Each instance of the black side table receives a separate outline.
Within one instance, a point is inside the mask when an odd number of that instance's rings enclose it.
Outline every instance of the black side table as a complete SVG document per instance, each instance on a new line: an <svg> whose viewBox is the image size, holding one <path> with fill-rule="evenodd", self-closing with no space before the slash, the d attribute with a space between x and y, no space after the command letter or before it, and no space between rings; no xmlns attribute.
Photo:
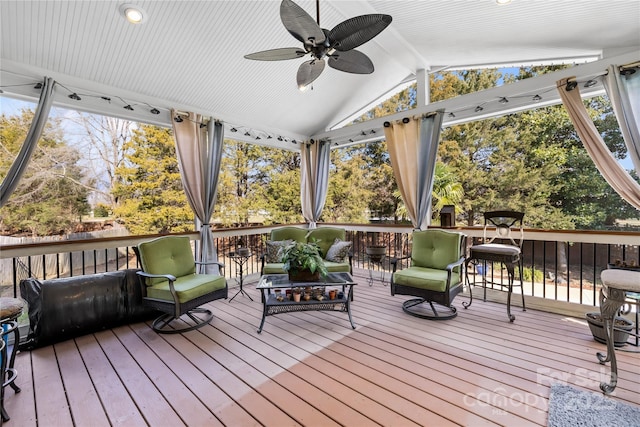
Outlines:
<svg viewBox="0 0 640 427"><path fill-rule="evenodd" d="M374 281L379 280L382 284L386 286L387 284L384 266L384 264L386 258L386 254L380 255L371 255L365 253L365 257L366 256L369 275L368 282L369 286L373 286ZM379 274L379 278L374 277L374 272L377 268Z"/></svg>
<svg viewBox="0 0 640 427"><path fill-rule="evenodd" d="M238 267L237 276L239 285L239 289L233 297L228 301L231 302L239 293L247 297L252 301L254 300L243 290L243 286L244 266L247 262L252 256L252 253L244 254L234 253L230 253L229 257L235 262Z"/></svg>

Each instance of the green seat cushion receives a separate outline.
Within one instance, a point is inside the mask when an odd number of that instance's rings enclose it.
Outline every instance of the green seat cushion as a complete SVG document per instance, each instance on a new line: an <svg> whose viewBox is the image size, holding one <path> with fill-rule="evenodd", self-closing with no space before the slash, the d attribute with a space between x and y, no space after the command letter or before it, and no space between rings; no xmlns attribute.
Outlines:
<svg viewBox="0 0 640 427"><path fill-rule="evenodd" d="M335 242L336 238L343 241L346 240L346 233L345 229L332 227L321 227L309 231L306 235L307 242L314 242L314 239L319 247L323 258L325 257L329 249Z"/></svg>
<svg viewBox="0 0 640 427"><path fill-rule="evenodd" d="M165 236L138 244L138 248L140 256L140 261L143 271L150 274L168 274L177 277L190 275L195 273L195 262L191 246L189 236ZM164 282L167 279L161 278L156 279L147 279L146 284L150 286Z"/></svg>
<svg viewBox="0 0 640 427"><path fill-rule="evenodd" d="M447 271L435 269L419 267L410 267L393 273L393 282L398 285L410 286L412 287L434 291L444 292L446 288L447 278ZM459 283L460 275L455 270L452 274L451 284Z"/></svg>
<svg viewBox="0 0 640 427"><path fill-rule="evenodd" d="M350 271L350 267L348 262L343 263L339 263L328 261L325 260L325 265L327 269L328 272L345 272L349 273Z"/></svg>
<svg viewBox="0 0 640 427"><path fill-rule="evenodd" d="M287 272L283 269L284 263L266 263L264 266L263 270L263 274L286 274Z"/></svg>
<svg viewBox="0 0 640 427"><path fill-rule="evenodd" d="M303 228L297 227L283 227L271 230L271 236L270 240L275 241L288 240L292 240L296 242L306 242L306 237L308 230Z"/></svg>
<svg viewBox="0 0 640 427"><path fill-rule="evenodd" d="M174 284L178 296L178 300L182 303L189 301L218 290L224 289L226 285L226 281L223 276L208 274L191 274L184 276L178 277ZM174 301L170 290L169 283L166 279L161 282L153 285L147 288L147 297L170 301Z"/></svg>

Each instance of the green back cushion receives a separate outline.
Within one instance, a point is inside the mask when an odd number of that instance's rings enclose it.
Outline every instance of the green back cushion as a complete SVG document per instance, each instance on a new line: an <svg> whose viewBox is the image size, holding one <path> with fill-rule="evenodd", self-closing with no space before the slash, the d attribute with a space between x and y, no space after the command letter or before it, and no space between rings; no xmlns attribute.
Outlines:
<svg viewBox="0 0 640 427"><path fill-rule="evenodd" d="M433 229L433 230L417 231L413 233L412 260L412 266L431 268L440 270L445 269L447 265L457 260L463 255L459 253L460 241L463 236L459 233Z"/></svg>
<svg viewBox="0 0 640 427"><path fill-rule="evenodd" d="M152 274L168 274L178 277L195 274L195 261L188 236L168 236L141 243L138 246L142 268L146 272ZM167 279L151 279L147 281L147 285L155 285Z"/></svg>
<svg viewBox="0 0 640 427"><path fill-rule="evenodd" d="M298 227L281 227L271 231L271 239L269 239L273 241L288 240L292 240L296 242L305 242L307 233L308 230Z"/></svg>
<svg viewBox="0 0 640 427"><path fill-rule="evenodd" d="M329 227L320 227L322 228L317 228L310 231L306 234L307 241L310 242L317 240L317 243L321 250L321 254L324 258L327 253L329 249L333 244L336 238L344 241L346 237L346 233L345 229Z"/></svg>

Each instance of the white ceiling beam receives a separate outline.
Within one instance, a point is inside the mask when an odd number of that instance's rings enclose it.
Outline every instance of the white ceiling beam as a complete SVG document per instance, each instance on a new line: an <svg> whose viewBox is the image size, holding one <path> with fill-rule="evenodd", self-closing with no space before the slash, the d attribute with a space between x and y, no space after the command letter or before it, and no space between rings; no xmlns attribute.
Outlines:
<svg viewBox="0 0 640 427"><path fill-rule="evenodd" d="M453 111L455 118L446 114L442 126L447 126L495 117L529 109L538 108L561 103L556 87L556 82L561 79L575 76L577 81L585 81L596 76L603 75L610 64L623 65L640 60L640 51L632 51L627 53L551 73L522 80L509 84L433 103L410 110L397 113L387 116L313 135L312 139L327 139L341 146L357 143L360 135L370 141L372 130L381 135L384 122L396 120L409 116L417 116L442 109L448 113ZM602 83L590 88L580 87L581 94L585 99L603 93ZM541 96L542 100L538 102L533 102L532 97L537 94ZM504 104L498 102L503 96L510 101ZM475 106L484 106L482 111L475 111Z"/></svg>

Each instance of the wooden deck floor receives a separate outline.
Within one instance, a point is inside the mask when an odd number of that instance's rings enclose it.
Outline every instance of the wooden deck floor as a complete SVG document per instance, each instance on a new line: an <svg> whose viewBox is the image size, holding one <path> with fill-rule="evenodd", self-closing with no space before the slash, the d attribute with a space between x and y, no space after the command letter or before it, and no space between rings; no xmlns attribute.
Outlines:
<svg viewBox="0 0 640 427"><path fill-rule="evenodd" d="M537 311L515 308L516 322L509 324L504 305L476 300L468 310L461 309L462 297L455 300L460 315L453 320L436 322L414 318L402 312L401 303L406 297L391 297L388 287L378 282L369 288L362 272L357 273L353 315L357 328L352 331L345 313L303 312L268 317L262 334L255 333L262 313L259 295L253 285L244 285L255 301L240 295L231 302L219 300L211 304L216 316L210 326L180 335L157 335L144 322L108 330L17 355L19 394L7 389L4 404L12 419L5 426L216 426L284 426L295 425L322 426L495 425L520 426L546 425L550 382L559 380L589 391L597 391L600 380L607 377L610 368L599 365L594 354L605 347L593 341L585 321ZM640 406L640 355L617 351L620 379L613 397Z"/></svg>

